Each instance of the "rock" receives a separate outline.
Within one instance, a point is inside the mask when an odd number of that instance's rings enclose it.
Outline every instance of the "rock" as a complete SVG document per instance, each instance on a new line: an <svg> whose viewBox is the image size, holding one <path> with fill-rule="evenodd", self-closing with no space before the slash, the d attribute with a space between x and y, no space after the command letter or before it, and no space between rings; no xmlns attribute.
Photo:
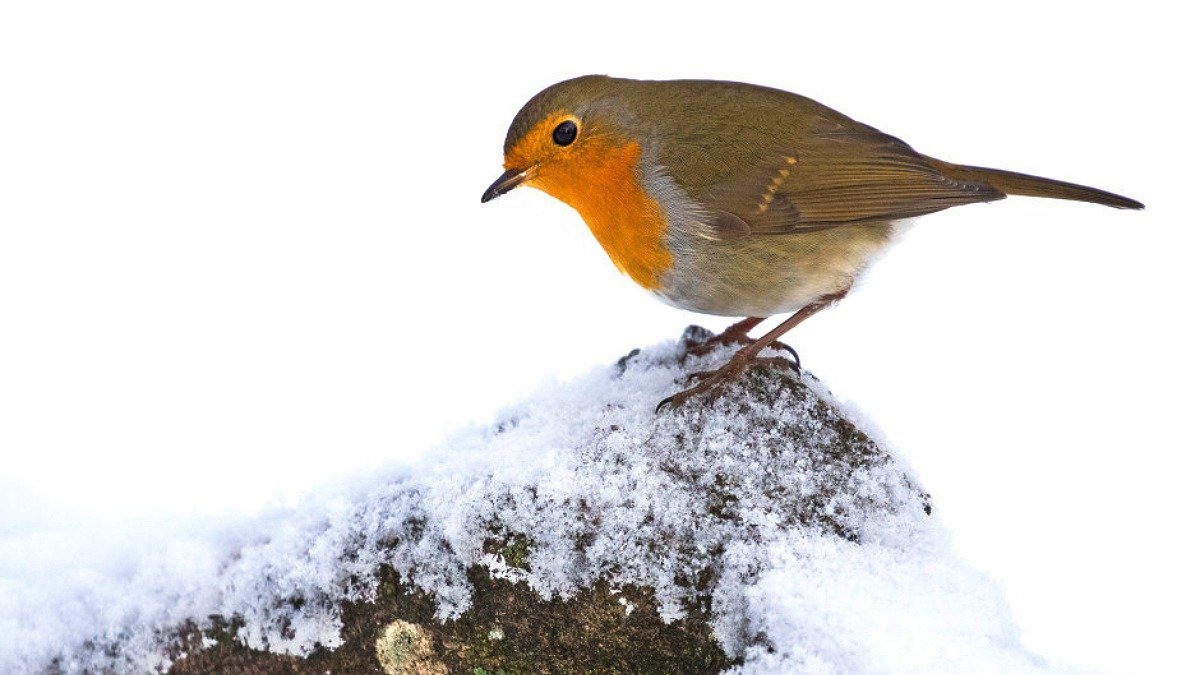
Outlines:
<svg viewBox="0 0 1200 675"><path fill-rule="evenodd" d="M238 551L218 581L223 593L218 615L167 633L173 673L230 672L630 673L975 671L995 667L1035 670L1040 663L1021 648L1002 597L990 582L957 560L925 494L905 469L814 377L771 366L755 367L720 397L703 397L656 416L654 405L679 387L685 371L710 368L729 356L728 349L686 360L678 343L642 349L571 384L552 386L502 414L494 427L463 432L420 464L324 503L311 503L256 544Z"/></svg>

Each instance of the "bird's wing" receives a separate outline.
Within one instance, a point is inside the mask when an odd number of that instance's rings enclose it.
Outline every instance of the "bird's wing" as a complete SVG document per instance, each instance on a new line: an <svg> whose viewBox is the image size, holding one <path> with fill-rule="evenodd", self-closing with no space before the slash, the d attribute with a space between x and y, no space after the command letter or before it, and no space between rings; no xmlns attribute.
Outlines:
<svg viewBox="0 0 1200 675"><path fill-rule="evenodd" d="M850 121L820 119L796 138L781 143L760 166L712 187L702 200L714 214L714 233L721 238L760 234L781 234L825 229L853 223L894 220L924 215L954 206L1002 199L1006 195L986 183L950 178L937 170L906 143L870 127Z"/></svg>

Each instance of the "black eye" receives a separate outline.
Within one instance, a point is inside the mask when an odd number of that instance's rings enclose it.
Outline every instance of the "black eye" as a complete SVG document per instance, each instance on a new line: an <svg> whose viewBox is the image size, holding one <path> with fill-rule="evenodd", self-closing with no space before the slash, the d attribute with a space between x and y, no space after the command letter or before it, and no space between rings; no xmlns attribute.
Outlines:
<svg viewBox="0 0 1200 675"><path fill-rule="evenodd" d="M577 125L572 121L568 120L559 124L554 130L552 136L554 142L561 146L566 146L570 144L575 140L577 133Z"/></svg>

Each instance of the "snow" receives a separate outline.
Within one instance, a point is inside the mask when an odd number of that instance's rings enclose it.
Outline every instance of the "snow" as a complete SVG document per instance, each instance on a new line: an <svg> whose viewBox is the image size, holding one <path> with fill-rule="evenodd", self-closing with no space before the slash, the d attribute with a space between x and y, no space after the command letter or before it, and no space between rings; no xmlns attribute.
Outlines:
<svg viewBox="0 0 1200 675"><path fill-rule="evenodd" d="M339 642L338 602L372 597L371 577L380 564L391 564L416 587L436 598L438 617L453 619L471 606L467 568L481 564L497 575L529 585L545 597L567 597L598 582L652 588L663 620L677 620L696 593L712 594L714 634L727 653L746 657L736 673L833 672L1040 672L1047 665L1024 649L999 587L955 556L947 532L906 466L875 437L855 436L847 450L840 413L871 429L858 412L838 407L825 387L806 374L806 388L751 373L751 387L732 391L712 404L655 416L654 405L679 386L678 345L653 346L618 366L603 366L568 384L550 385L500 414L494 424L462 431L414 465L377 471L318 490L297 506L253 518L140 521L117 531L85 528L70 520L55 530L42 517L5 524L0 540L0 673L36 672L54 659L67 672L164 668L163 640L175 626L215 614L245 618L239 635L251 645L296 654ZM509 567L502 557L487 552L486 541L517 536L531 541L523 568ZM23 494L11 493L2 506L5 513L31 507ZM720 350L688 369L709 367L729 354Z"/></svg>
<svg viewBox="0 0 1200 675"><path fill-rule="evenodd" d="M0 456L0 531L32 537L48 502L60 510L43 531L83 561L116 557L109 549L168 523L117 528L102 521L159 516L258 510L280 498L290 503L330 477L418 453L466 422L481 422L549 377L577 377L617 349L673 336L688 321L723 329L724 320L667 309L618 274L572 209L532 189L480 206L479 194L500 172L500 144L514 110L548 83L590 71L637 77L712 77L756 82L806 94L945 159L1037 173L1120 191L1148 203L1144 213L1018 198L925 217L850 298L788 335L809 368L866 410L917 468L962 556L1003 584L1028 646L1054 661L1111 673L1175 672L1189 665L1200 588L1194 477L1200 468L1194 431L1200 335L1194 315L1200 235L1191 198L1198 139L1146 120L1195 119L1200 111L1193 87L1197 42L1170 2L1086 14L1071 3L964 4L871 3L846 22L844 6L789 2L773 8L769 25L795 27L785 50L757 12L682 12L671 4L613 3L566 31L561 3L480 4L464 22L462 7L441 3L159 3L135 2L0 3ZM37 588L63 564L41 551L42 566L17 560L18 586ZM71 510L95 515L89 523L70 523ZM3 538L0 559L18 558Z"/></svg>
<svg viewBox="0 0 1200 675"><path fill-rule="evenodd" d="M963 566L938 545L914 544L902 550L876 544L854 544L832 538L797 537L784 538L769 550L769 568L754 585L741 590L746 602L755 609L750 630L777 637L775 655L758 646L750 647L749 666L736 672L875 673L1016 673L1048 670L1040 660L1016 647L1020 637L1008 618L1007 604L998 589L982 575Z"/></svg>

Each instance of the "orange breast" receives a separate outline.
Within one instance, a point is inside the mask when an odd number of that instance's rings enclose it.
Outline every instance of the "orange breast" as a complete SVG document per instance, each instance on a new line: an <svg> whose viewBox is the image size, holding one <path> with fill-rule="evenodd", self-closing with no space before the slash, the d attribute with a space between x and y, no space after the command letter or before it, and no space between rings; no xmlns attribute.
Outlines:
<svg viewBox="0 0 1200 675"><path fill-rule="evenodd" d="M636 171L640 150L637 143L631 141L621 145L598 142L583 145L562 160L544 164L529 183L576 209L618 269L646 289L657 290L661 285L661 275L672 265L671 253L664 247L667 223L664 211L640 186Z"/></svg>

